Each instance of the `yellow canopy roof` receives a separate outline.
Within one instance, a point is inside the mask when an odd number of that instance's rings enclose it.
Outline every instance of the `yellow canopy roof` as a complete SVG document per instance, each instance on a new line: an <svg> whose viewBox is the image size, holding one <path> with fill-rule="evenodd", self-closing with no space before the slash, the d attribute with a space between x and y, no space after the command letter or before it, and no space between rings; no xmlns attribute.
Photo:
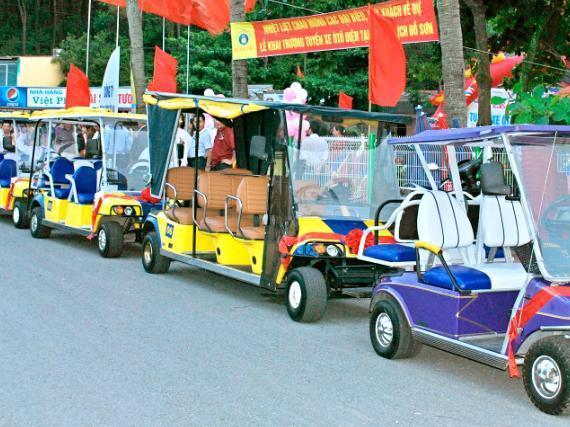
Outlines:
<svg viewBox="0 0 570 427"><path fill-rule="evenodd" d="M9 119L28 119L30 116L30 114L26 112L20 111L0 111L0 120Z"/></svg>
<svg viewBox="0 0 570 427"><path fill-rule="evenodd" d="M245 102L241 104L224 101L224 97L218 100L194 98L186 98L178 97L161 100L157 100L153 95L145 94L143 98L146 104L153 105L157 105L161 108L168 110L177 110L194 109L198 108L216 118L232 120L237 118L243 115L268 109L267 107L251 103Z"/></svg>
<svg viewBox="0 0 570 427"><path fill-rule="evenodd" d="M115 113L107 109L96 109L85 107L76 107L63 110L46 110L34 112L30 117L31 120L62 119L76 120L86 118L104 118L130 120L146 120L148 116L140 114L120 113Z"/></svg>

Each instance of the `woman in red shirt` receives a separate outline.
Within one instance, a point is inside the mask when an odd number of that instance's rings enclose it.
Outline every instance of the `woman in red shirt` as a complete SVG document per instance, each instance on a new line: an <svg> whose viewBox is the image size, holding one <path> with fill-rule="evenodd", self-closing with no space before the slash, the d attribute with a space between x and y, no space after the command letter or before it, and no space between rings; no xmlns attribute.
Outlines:
<svg viewBox="0 0 570 427"><path fill-rule="evenodd" d="M215 124L217 131L213 144L213 148L209 151L206 166L206 171L213 170L224 170L232 167L236 159L234 134L232 129L225 126L223 123L216 121Z"/></svg>

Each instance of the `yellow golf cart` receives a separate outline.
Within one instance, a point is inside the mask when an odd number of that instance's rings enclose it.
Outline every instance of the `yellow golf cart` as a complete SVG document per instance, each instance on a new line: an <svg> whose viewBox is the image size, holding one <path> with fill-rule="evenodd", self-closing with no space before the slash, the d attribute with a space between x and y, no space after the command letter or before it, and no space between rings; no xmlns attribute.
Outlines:
<svg viewBox="0 0 570 427"><path fill-rule="evenodd" d="M145 98L148 106L152 193L163 200L162 209L151 212L145 223L142 256L143 268L150 273L165 273L174 260L274 291L285 287L288 312L295 321L318 321L324 314L329 297L369 295L373 285L385 268L358 260L356 256L360 235L374 220L377 209L386 200L400 197L393 160L386 144L381 144L382 136L407 123L407 116L342 110L331 108L183 95L148 93ZM181 114L209 115L226 127L225 138L230 131L235 141L235 164L208 171L185 167L169 167L175 143L177 125ZM288 129L287 121L299 124L299 134ZM391 241L391 235L387 232L377 237L385 242ZM199 156L200 137L198 133L194 155ZM312 130L306 135L307 122Z"/></svg>
<svg viewBox="0 0 570 427"><path fill-rule="evenodd" d="M7 214L12 215L14 225L18 228L26 228L30 222L26 214L28 197L29 175L33 168L31 163L33 147L34 124L29 121L29 113L16 111L14 112L0 112L0 214Z"/></svg>
<svg viewBox="0 0 570 427"><path fill-rule="evenodd" d="M140 115L114 113L107 110L96 110L85 108L75 108L63 111L49 111L34 113L30 119L36 123L35 151L41 157L42 169L33 175L30 185L35 194L30 207L30 231L34 238L48 238L53 228L92 238L97 237L99 253L105 258L120 257L126 237L132 241L140 241L142 225L147 214L153 206L153 201L140 194L145 187L145 177L149 172L148 142L146 126L146 116Z"/></svg>

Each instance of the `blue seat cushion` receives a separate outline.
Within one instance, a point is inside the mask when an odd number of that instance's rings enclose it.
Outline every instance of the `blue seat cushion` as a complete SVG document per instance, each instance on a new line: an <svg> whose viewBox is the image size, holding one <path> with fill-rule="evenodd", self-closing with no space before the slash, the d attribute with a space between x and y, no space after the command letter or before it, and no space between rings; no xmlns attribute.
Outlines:
<svg viewBox="0 0 570 427"><path fill-rule="evenodd" d="M55 197L59 199L67 199L69 196L71 189L69 188L56 188L54 189L55 195Z"/></svg>
<svg viewBox="0 0 570 427"><path fill-rule="evenodd" d="M483 272L473 268L457 265L453 265L449 267L458 284L459 288L464 291L483 290L491 289L491 281L488 275ZM451 290L455 290L450 276L443 266L438 266L431 269L424 273L423 278L423 282L430 285Z"/></svg>
<svg viewBox="0 0 570 427"><path fill-rule="evenodd" d="M416 259L416 250L411 247L399 244L382 244L369 247L363 251L363 255L372 258L383 261L392 262L414 262Z"/></svg>
<svg viewBox="0 0 570 427"><path fill-rule="evenodd" d="M95 194L93 193L77 193L79 205L80 204L91 204L93 203Z"/></svg>
<svg viewBox="0 0 570 427"><path fill-rule="evenodd" d="M9 188L11 184L11 179L0 179L0 188Z"/></svg>

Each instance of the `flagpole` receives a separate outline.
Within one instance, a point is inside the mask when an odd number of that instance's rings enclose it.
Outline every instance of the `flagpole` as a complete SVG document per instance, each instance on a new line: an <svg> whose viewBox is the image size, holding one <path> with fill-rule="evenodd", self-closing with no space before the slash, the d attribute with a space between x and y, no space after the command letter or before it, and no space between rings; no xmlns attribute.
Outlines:
<svg viewBox="0 0 570 427"><path fill-rule="evenodd" d="M89 74L89 60L90 40L91 22L92 0L89 0L88 5L88 22L87 35L86 56L86 75L88 78Z"/></svg>
<svg viewBox="0 0 570 427"><path fill-rule="evenodd" d="M188 24L187 31L187 51L186 72L186 94L190 93L189 92L189 86L190 68L189 70L190 64L190 27Z"/></svg>
<svg viewBox="0 0 570 427"><path fill-rule="evenodd" d="M165 34L166 24L166 20L163 16L162 31L162 50L165 50Z"/></svg>
<svg viewBox="0 0 570 427"><path fill-rule="evenodd" d="M116 47L120 46L119 45L119 39L120 21L120 6L117 6L117 12L116 31Z"/></svg>

